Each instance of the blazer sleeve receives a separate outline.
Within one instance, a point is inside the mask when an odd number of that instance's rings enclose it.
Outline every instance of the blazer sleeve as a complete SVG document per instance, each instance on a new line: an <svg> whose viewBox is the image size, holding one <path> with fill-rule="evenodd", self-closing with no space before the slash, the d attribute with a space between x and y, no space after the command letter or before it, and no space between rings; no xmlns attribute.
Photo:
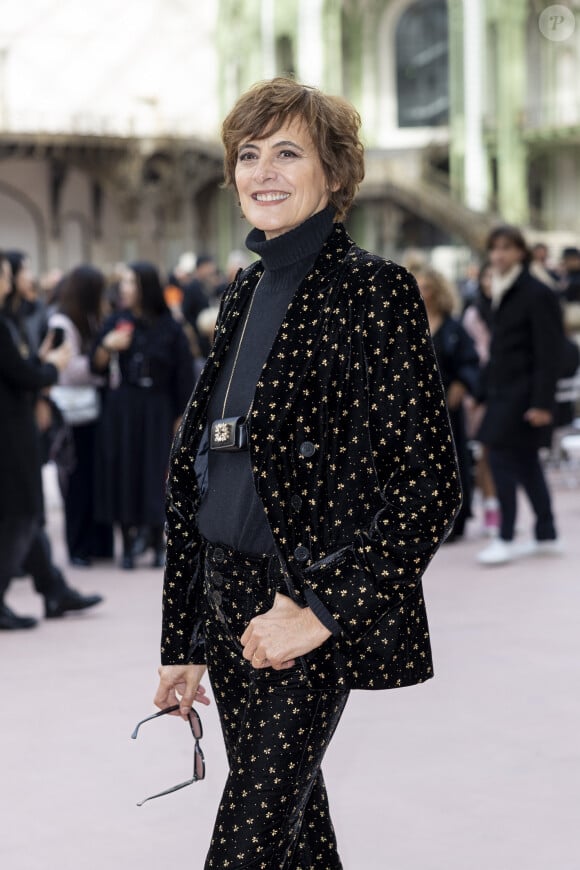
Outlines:
<svg viewBox="0 0 580 870"><path fill-rule="evenodd" d="M348 636L356 640L415 591L427 566L450 528L461 503L459 475L443 390L430 336L424 307L414 278L402 268L387 263L376 274L366 298L362 334L369 402L367 425L376 472L381 486L382 506L353 542L306 569L304 579Z"/></svg>
<svg viewBox="0 0 580 870"><path fill-rule="evenodd" d="M173 414L176 419L182 415L194 388L194 378L193 357L184 331L180 324L176 324L175 334L174 363L172 383Z"/></svg>
<svg viewBox="0 0 580 870"><path fill-rule="evenodd" d="M196 409L196 390L190 399L172 446L166 494L166 522L167 544L162 607L161 660L162 665L191 663L200 664L205 663L205 647L203 631L203 559L202 540L197 529L196 520L198 493L196 465L200 456L194 455L188 441L189 422ZM216 334L227 303L228 293L222 298L216 330Z"/></svg>
<svg viewBox="0 0 580 870"><path fill-rule="evenodd" d="M195 524L196 513L194 495L197 488L195 482L195 460L188 447L181 442L182 427L180 427L171 454L166 500L166 521L167 545L162 606L161 659L162 665L191 663L200 664L205 662L204 639L202 629L203 610L201 592L202 551L201 540Z"/></svg>

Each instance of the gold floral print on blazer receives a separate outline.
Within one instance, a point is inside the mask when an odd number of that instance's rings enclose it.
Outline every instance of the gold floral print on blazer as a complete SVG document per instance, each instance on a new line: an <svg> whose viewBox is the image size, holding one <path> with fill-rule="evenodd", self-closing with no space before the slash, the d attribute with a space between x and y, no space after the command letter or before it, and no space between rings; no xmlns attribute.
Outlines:
<svg viewBox="0 0 580 870"><path fill-rule="evenodd" d="M414 278L402 268L355 246L342 225L337 223L313 266L293 298L257 384L250 424L250 454L256 488L263 503L287 580L288 594L303 604L305 587L310 587L338 622L342 632L299 661L314 687L387 688L420 682L432 676L431 651L421 578L456 515L462 497L446 406L423 305ZM206 424L206 405L218 370L263 267L258 262L241 274L224 296L213 349L183 419L172 449L167 499L168 541L161 650L163 664L203 661L203 609L199 571L202 542L195 525L199 498L194 462Z"/></svg>

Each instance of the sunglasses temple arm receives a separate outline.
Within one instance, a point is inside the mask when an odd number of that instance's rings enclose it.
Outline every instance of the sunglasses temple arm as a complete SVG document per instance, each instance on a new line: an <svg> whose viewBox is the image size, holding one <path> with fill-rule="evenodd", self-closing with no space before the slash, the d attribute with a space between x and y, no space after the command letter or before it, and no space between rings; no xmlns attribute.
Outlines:
<svg viewBox="0 0 580 870"><path fill-rule="evenodd" d="M192 784L196 781L195 777L154 795L148 797L137 803L137 806L141 806L148 801L152 800L156 798L170 794L176 791L188 786Z"/></svg>
<svg viewBox="0 0 580 870"><path fill-rule="evenodd" d="M139 722L136 726L134 730L131 735L131 739L136 739L139 730L141 726L147 722L157 718L168 713L174 712L175 710L179 709L179 705L174 705L163 709L147 717Z"/></svg>

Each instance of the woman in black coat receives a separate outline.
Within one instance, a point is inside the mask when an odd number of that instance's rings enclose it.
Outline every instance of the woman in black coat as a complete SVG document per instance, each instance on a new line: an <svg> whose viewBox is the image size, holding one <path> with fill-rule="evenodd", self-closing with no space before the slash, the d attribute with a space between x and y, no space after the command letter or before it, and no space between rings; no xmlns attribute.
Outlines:
<svg viewBox="0 0 580 870"><path fill-rule="evenodd" d="M208 703L200 680L208 667L231 767L205 868L341 868L320 766L351 688L388 688L422 682L433 675L421 577L459 508L460 487L445 403L424 310L414 279L402 268L355 246L340 222L350 205L365 171L358 113L348 102L283 78L259 84L242 96L223 124L226 182L235 187L244 215L254 226L246 244L261 260L242 272L223 297L213 347L173 445L168 488L168 549L165 579L160 682L155 704L190 719L194 735L201 736L193 701ZM196 778L205 773L196 743Z"/></svg>
<svg viewBox="0 0 580 870"><path fill-rule="evenodd" d="M486 410L478 437L489 449L489 457L501 510L500 536L478 555L478 561L485 565L503 564L521 555L554 554L560 552L549 491L538 454L539 447L547 443L553 418L556 385L559 375L564 338L561 310L555 292L538 281L528 272L530 255L521 232L516 227L500 226L493 230L488 239L488 251L493 270L492 283L493 315L490 357L483 379ZM520 546L514 542L517 501L517 488L522 486L536 516L533 539Z"/></svg>
<svg viewBox="0 0 580 870"><path fill-rule="evenodd" d="M476 396L478 391L479 375L479 359L472 339L459 321L452 316L452 311L458 307L458 302L451 286L442 274L433 269L424 268L416 276L420 292L425 303L432 339L445 393L457 455L460 472L463 495L462 507L457 516L452 530L446 540L450 542L463 536L466 521L471 515L472 485L472 463L466 430L464 400L467 395Z"/></svg>
<svg viewBox="0 0 580 870"><path fill-rule="evenodd" d="M193 387L193 361L183 329L172 317L165 302L157 268L145 261L130 264L121 283L121 310L108 317L100 329L93 354L93 370L108 375L108 383L97 441L96 517L103 522L120 524L123 536L123 568L133 569L133 543L137 529L147 527L154 552L153 566L160 567L164 561L163 531L164 519L164 495L169 450L174 432Z"/></svg>
<svg viewBox="0 0 580 870"><path fill-rule="evenodd" d="M103 380L90 371L90 355L103 313L105 281L103 273L93 267L85 265L76 267L64 276L59 292L57 310L49 317L49 328L61 330L72 349L71 361L60 376L57 387L52 389L51 396L69 425L74 445L74 463L71 469L59 475L64 503L66 541L71 564L81 568L90 566L92 557L111 559L113 554L112 526L96 522L95 516L95 453L96 435L101 404L99 391Z"/></svg>

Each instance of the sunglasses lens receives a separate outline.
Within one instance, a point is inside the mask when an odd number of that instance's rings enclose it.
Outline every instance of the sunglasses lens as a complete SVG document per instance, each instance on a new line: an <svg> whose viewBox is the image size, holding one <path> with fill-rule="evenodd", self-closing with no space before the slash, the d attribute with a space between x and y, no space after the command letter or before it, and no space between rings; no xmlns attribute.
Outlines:
<svg viewBox="0 0 580 870"><path fill-rule="evenodd" d="M201 739L203 734L200 719L190 713L190 720L191 724L192 732L196 740L197 739Z"/></svg>
<svg viewBox="0 0 580 870"><path fill-rule="evenodd" d="M203 779L205 775L205 765L203 757L200 749L196 745L194 762L195 770L195 775L198 780Z"/></svg>

